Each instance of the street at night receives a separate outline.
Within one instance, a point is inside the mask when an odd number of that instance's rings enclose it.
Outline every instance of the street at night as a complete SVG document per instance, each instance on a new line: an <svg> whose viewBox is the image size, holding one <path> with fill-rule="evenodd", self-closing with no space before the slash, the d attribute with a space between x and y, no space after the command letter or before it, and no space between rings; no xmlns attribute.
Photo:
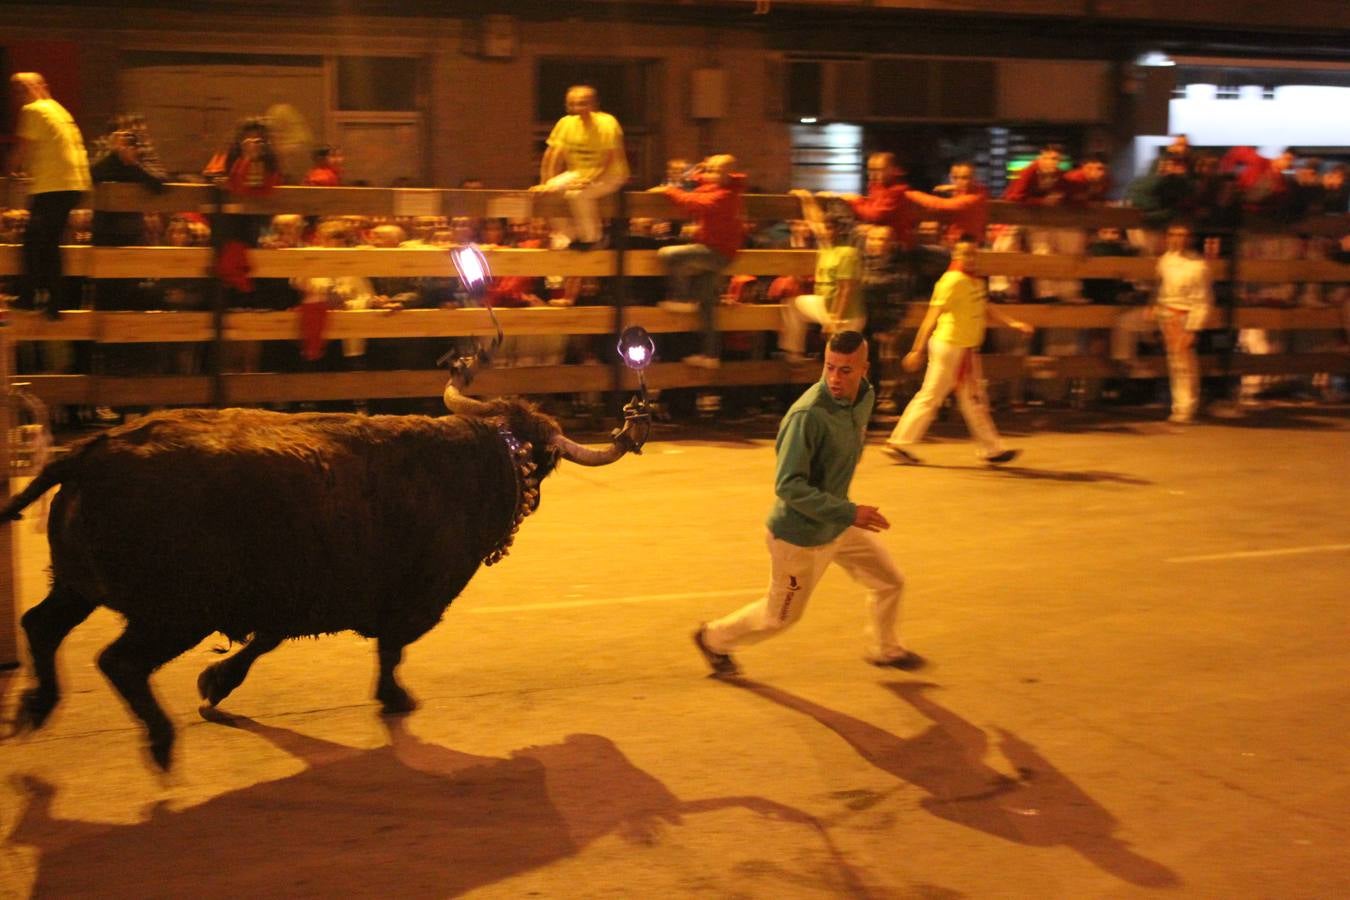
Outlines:
<svg viewBox="0 0 1350 900"><path fill-rule="evenodd" d="M408 717L383 719L373 698L374 644L349 633L287 643L263 658L210 722L197 713L196 677L227 643L217 634L161 669L152 685L180 732L171 776L159 776L143 750L144 733L97 669L95 655L119 633L118 616L100 608L60 648L63 700L43 730L0 743L0 893L5 896L798 897L1334 897L1350 892L1344 861L1350 793L1345 736L1350 706L1345 586L1350 580L1345 406L1282 406L1188 428L1164 424L1157 409L1110 413L1028 411L998 421L1020 459L1001 469L979 463L959 421L939 423L915 467L892 464L873 435L850 491L854 501L878 505L893 525L883 537L907 578L900 637L930 662L916 673L875 668L862 661L863 590L832 568L793 630L737 653L743 679L713 680L689 637L695 627L759 596L769 574L763 523L772 498L774 421L659 431L642 455L598 470L566 465L542 484L542 502L502 564L481 570L434 630L409 648L401 679L422 705ZM44 596L48 552L33 509L17 524L24 608ZM21 669L1 675L7 719L31 675Z"/></svg>

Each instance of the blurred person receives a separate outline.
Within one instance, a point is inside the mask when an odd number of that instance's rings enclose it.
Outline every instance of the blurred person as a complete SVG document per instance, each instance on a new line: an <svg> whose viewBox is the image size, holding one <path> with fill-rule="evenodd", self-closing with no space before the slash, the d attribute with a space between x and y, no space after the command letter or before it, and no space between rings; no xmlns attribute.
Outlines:
<svg viewBox="0 0 1350 900"><path fill-rule="evenodd" d="M1002 464L1014 460L1020 451L1005 449L988 410L979 353L989 316L1012 328L1030 335L1032 327L987 304L986 289L976 269L976 247L973 242L961 241L953 248L951 268L938 282L912 348L902 362L906 371L917 372L923 365L926 350L929 360L922 387L913 397L886 442L886 451L899 462L910 465L922 462L908 448L922 439L945 398L955 390L959 408L978 447L977 455L988 464Z"/></svg>
<svg viewBox="0 0 1350 900"><path fill-rule="evenodd" d="M567 114L557 122L549 136L540 171L540 183L533 190L563 193L571 207L572 220L560 219L554 225L558 240L556 246L565 247L575 243L578 249L589 249L601 241L603 230L597 207L598 199L619 190L628 179L629 171L621 126L613 116L599 110L595 88L585 85L573 85L566 93Z"/></svg>
<svg viewBox="0 0 1350 900"><path fill-rule="evenodd" d="M877 395L874 410L881 414L894 414L897 410L895 394L898 381L900 364L899 344L901 327L907 311L897 256L898 248L889 225L867 226L861 262L860 282L867 319L867 336L877 363L874 383Z"/></svg>
<svg viewBox="0 0 1350 900"><path fill-rule="evenodd" d="M1326 207L1327 194L1321 180L1320 173L1322 161L1313 157L1300 160L1295 166L1293 178L1290 188L1290 217L1296 221L1313 216L1319 216L1328 211Z"/></svg>
<svg viewBox="0 0 1350 900"><path fill-rule="evenodd" d="M105 154L92 165L90 172L93 183L118 182L139 184L152 193L163 193L168 175L162 168L152 169L146 166L140 155L139 136L128 130L115 130L104 140ZM111 211L99 209L93 212L91 242L94 246L109 247L143 246L148 244L145 225L145 215L135 211ZM95 283L95 309L111 311L145 310L148 306L139 278L100 278ZM115 351L108 347L105 352L123 353L140 348L122 347Z"/></svg>
<svg viewBox="0 0 1350 900"><path fill-rule="evenodd" d="M336 187L343 184L342 169L344 158L340 148L333 146L322 145L314 149L312 153L313 166L306 175L303 181L303 185L310 186Z"/></svg>
<svg viewBox="0 0 1350 900"><path fill-rule="evenodd" d="M1174 224L1166 231L1166 251L1157 261L1158 286L1153 310L1165 338L1172 403L1170 422L1181 424L1193 422L1199 405L1200 372L1194 334L1204 328L1214 304L1207 262L1190 248L1192 234L1188 225Z"/></svg>
<svg viewBox="0 0 1350 900"><path fill-rule="evenodd" d="M17 245L22 244L29 220L30 213L25 209L10 208L4 210L0 217L0 243Z"/></svg>
<svg viewBox="0 0 1350 900"><path fill-rule="evenodd" d="M1321 176L1321 181L1325 196L1325 203L1327 214L1344 214L1350 210L1350 184L1347 180L1347 171L1349 167L1344 163L1337 163L1328 168Z"/></svg>
<svg viewBox="0 0 1350 900"><path fill-rule="evenodd" d="M780 330L779 347L790 364L806 363L806 330L809 322L819 323L825 336L844 331L861 331L866 323L866 311L858 285L861 264L858 249L850 244L851 222L845 217L833 214L827 218L814 196L807 190L795 189L790 193L799 198L805 217L811 228L818 248L812 293L799 295L783 306L783 322Z"/></svg>
<svg viewBox="0 0 1350 900"><path fill-rule="evenodd" d="M877 666L911 670L923 666L922 657L901 645L897 633L904 579L877 533L891 526L876 506L850 502L849 488L865 442L866 430L875 394L865 377L868 367L868 347L861 333L851 330L836 332L827 345L821 379L802 394L781 420L776 441L775 503L767 521L766 541L771 562L770 585L764 597L721 618L700 625L693 635L695 644L716 677L733 677L741 673L731 652L774 636L799 621L813 592L831 563L836 563L855 581L867 588L865 661Z"/></svg>
<svg viewBox="0 0 1350 900"><path fill-rule="evenodd" d="M69 217L91 185L88 159L81 132L68 111L52 97L41 73L20 71L10 76L11 89L21 106L15 128L16 142L9 161L11 173L25 172L31 179L28 198L29 219L23 241L23 270L17 306L42 309L54 319L65 306L61 242Z"/></svg>
<svg viewBox="0 0 1350 900"><path fill-rule="evenodd" d="M1101 171L1097 182L1088 182L1086 174L1080 174L1076 187L1061 170L1063 151L1057 144L1044 145L1035 160L1023 170L1005 193L1004 199L1024 205L1052 206L1069 204L1077 193L1085 195L1104 177L1105 166L1093 164L1093 171ZM1077 255L1082 253L1086 242L1083 230L1075 228L1029 227L1025 230L1030 252L1039 255ZM1037 278L1033 281L1038 302L1081 302L1081 283L1075 279Z"/></svg>
<svg viewBox="0 0 1350 900"><path fill-rule="evenodd" d="M303 358L313 363L323 359L326 343L323 338L327 320L327 311L336 309L355 310L370 309L374 303L374 290L369 279L363 276L321 277L293 278L292 282L302 297L300 308ZM327 248L344 248L350 246L351 236L347 223L338 220L329 220L320 224L316 234L317 246ZM343 338L341 344L344 369L364 369L367 343L365 338Z"/></svg>
<svg viewBox="0 0 1350 900"><path fill-rule="evenodd" d="M859 221L871 225L884 225L891 228L893 242L903 251L911 250L914 242L913 232L915 225L922 216L921 210L907 195L910 189L905 180L906 173L892 152L880 152L869 155L866 166L868 187L866 196L845 193L837 196L848 204ZM835 195L825 192L820 197L827 199Z"/></svg>
<svg viewBox="0 0 1350 900"><path fill-rule="evenodd" d="M742 247L745 230L743 200L746 176L736 170L736 159L727 153L710 156L701 163L696 175L701 183L695 190L688 191L674 185L663 185L653 189L663 193L682 211L694 217L696 226L693 243L661 247L658 256L677 288L674 294L680 298L692 297L698 305L702 327L701 352L684 357L685 364L706 368L717 368L721 362L722 338L716 320L722 274Z"/></svg>

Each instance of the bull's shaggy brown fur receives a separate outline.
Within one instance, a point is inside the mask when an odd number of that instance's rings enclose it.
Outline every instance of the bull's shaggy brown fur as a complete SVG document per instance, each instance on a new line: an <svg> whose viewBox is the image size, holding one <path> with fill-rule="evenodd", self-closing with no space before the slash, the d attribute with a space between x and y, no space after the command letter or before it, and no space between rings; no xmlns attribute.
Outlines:
<svg viewBox="0 0 1350 900"><path fill-rule="evenodd" d="M53 566L51 594L23 617L39 684L23 696L21 723L40 726L58 700L53 656L63 636L100 604L124 614L127 631L100 655L100 666L147 726L155 759L167 767L173 730L150 695L146 679L152 671L216 631L249 646L205 671L199 683L204 699L215 704L241 682L254 658L288 638L349 630L378 639L381 672L377 695L388 711L405 711L414 705L393 676L403 648L431 628L513 524L517 501L516 471L497 429L504 424L521 440L531 442L540 479L557 464L548 440L560 431L556 422L523 403L495 401L490 418L284 414L255 410L184 410L154 414L80 442L0 511L10 519L49 488L59 484L48 524Z"/></svg>

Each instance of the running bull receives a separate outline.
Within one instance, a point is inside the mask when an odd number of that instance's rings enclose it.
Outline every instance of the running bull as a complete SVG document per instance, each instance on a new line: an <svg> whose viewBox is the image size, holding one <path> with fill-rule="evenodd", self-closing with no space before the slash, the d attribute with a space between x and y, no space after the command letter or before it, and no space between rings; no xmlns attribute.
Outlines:
<svg viewBox="0 0 1350 900"><path fill-rule="evenodd" d="M539 483L564 458L590 467L614 462L645 441L645 415L631 415L606 448L585 447L567 438L556 421L523 401L468 399L452 383L445 391L450 417L287 414L248 409L182 410L154 414L83 441L41 471L32 483L0 509L0 518L11 519L53 486L60 486L49 511L52 585L47 597L23 616L37 684L22 695L17 727L40 728L60 699L54 657L62 639L100 604L124 615L126 630L98 655L98 666L146 727L151 756L167 769L175 730L149 690L148 676L216 631L243 647L200 673L197 690L212 707L241 684L254 660L286 639L349 630L377 639L379 671L375 695L386 713L406 713L417 705L395 677L405 647L435 626L481 565L501 560L521 523L539 504Z"/></svg>

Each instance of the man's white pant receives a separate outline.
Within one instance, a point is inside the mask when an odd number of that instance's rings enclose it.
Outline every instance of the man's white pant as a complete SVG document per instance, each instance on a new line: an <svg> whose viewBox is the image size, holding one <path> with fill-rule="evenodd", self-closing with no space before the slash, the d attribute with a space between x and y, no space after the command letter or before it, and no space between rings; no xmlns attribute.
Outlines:
<svg viewBox="0 0 1350 900"><path fill-rule="evenodd" d="M782 306L782 323L779 339L779 348L787 353L804 354L807 323L813 321L827 328L835 328L835 323L831 318L824 296L803 294ZM838 331L850 330L861 331L867 322L865 316L841 319L836 327Z"/></svg>
<svg viewBox="0 0 1350 900"><path fill-rule="evenodd" d="M1001 440L990 414L984 388L978 348L957 347L931 337L928 344L929 361L922 386L907 407L886 443L902 446L915 443L922 439L943 401L955 389L959 407L972 437L980 447L980 457L988 457L1003 452Z"/></svg>
<svg viewBox="0 0 1350 900"><path fill-rule="evenodd" d="M799 620L813 591L831 562L837 563L855 581L867 588L866 654L873 660L894 658L904 652L896 633L904 582L902 575L876 533L850 526L834 541L815 547L800 547L767 534L766 540L771 560L771 579L766 596L706 625L704 640L710 649L723 653L773 637Z"/></svg>
<svg viewBox="0 0 1350 900"><path fill-rule="evenodd" d="M607 172L597 179L578 187L571 187L581 178L577 172L567 171L554 176L542 186L545 192L563 192L572 212L572 219L561 218L550 220L555 233L563 235L568 243L574 240L590 243L598 242L603 236L603 227L598 212L598 199L615 192L625 183L626 177L617 172Z"/></svg>
<svg viewBox="0 0 1350 900"><path fill-rule="evenodd" d="M1166 349L1173 417L1189 420L1194 418L1199 406L1200 372L1198 357L1194 342L1195 332L1187 332L1186 323L1189 315L1187 311L1163 307L1159 313ZM1188 333L1190 337L1190 346L1182 347Z"/></svg>

